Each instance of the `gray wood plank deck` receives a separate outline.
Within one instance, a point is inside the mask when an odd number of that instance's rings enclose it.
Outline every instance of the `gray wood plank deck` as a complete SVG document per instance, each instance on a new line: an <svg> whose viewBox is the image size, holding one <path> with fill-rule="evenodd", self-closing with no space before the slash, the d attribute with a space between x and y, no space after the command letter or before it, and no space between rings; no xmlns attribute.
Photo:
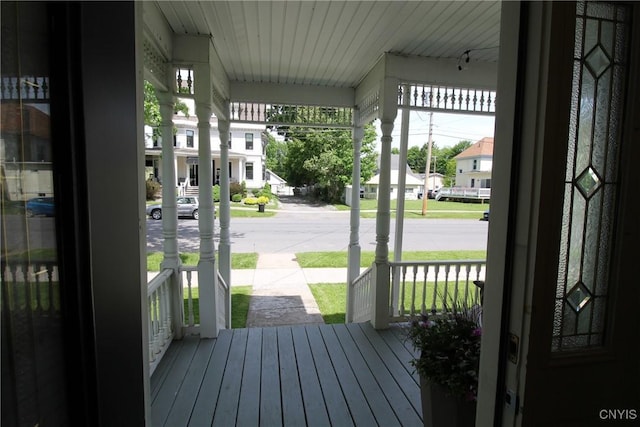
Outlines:
<svg viewBox="0 0 640 427"><path fill-rule="evenodd" d="M174 342L151 378L152 420L154 427L200 426L261 426L265 427L288 426L422 426L418 379L408 361L413 357L413 352L402 340L402 335L396 330L376 331L367 323L362 324L306 325L224 330L216 340L190 337Z"/></svg>

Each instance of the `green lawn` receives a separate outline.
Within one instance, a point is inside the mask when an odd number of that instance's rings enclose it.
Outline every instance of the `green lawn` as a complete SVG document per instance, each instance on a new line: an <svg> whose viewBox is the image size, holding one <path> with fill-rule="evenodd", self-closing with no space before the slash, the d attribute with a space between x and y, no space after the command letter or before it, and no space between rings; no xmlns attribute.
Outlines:
<svg viewBox="0 0 640 427"><path fill-rule="evenodd" d="M296 256L298 262L302 268L346 268L348 265L347 251L330 251L328 252L311 252L297 253ZM450 260L486 259L486 251L467 251L403 251L402 258L403 261L415 261ZM371 265L375 258L375 252L371 251L362 251L360 267L367 267ZM393 252L390 252L389 259L393 260Z"/></svg>
<svg viewBox="0 0 640 427"><path fill-rule="evenodd" d="M232 269L253 269L257 266L258 253L231 253L231 259ZM160 271L160 265L163 259L163 252L152 252L147 254L147 271ZM199 258L199 253L180 253L179 255L183 265L194 266L198 264Z"/></svg>
<svg viewBox="0 0 640 427"><path fill-rule="evenodd" d="M246 327L246 323L249 307L249 302L251 297L252 287L250 286L236 286L231 288L231 300L232 328L242 328ZM192 295L194 316L194 321L197 325L199 322L199 289L195 286L191 291ZM184 308L186 313L188 309L188 304L187 295L185 292Z"/></svg>
<svg viewBox="0 0 640 427"><path fill-rule="evenodd" d="M322 316L326 324L341 323L345 323L346 299L346 283L320 283L308 285L317 303Z"/></svg>

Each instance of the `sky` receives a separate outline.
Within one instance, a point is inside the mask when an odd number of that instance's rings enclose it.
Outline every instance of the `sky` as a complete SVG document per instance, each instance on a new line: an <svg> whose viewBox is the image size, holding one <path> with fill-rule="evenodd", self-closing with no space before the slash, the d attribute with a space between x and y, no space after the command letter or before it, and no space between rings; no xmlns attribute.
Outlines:
<svg viewBox="0 0 640 427"><path fill-rule="evenodd" d="M469 140L473 143L485 137L493 137L494 133L495 116L470 115L451 113L433 113L433 125L432 138L434 143L440 148L452 146L464 140ZM411 111L410 116L408 147L416 146L420 147L428 141L429 127L429 112ZM395 122L392 134L392 147L399 148L401 129L402 113L399 112ZM379 138L382 133L379 127L379 121L376 119L376 128ZM379 140L376 149L380 150Z"/></svg>

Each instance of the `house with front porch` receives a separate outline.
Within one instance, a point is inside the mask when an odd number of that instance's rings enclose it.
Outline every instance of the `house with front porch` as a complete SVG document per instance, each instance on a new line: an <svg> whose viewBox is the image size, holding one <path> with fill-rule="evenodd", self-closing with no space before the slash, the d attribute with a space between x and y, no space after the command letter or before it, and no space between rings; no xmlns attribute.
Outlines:
<svg viewBox="0 0 640 427"><path fill-rule="evenodd" d="M455 157L456 165L456 170L455 187L481 188L491 188L491 177L493 161L494 137L485 137L470 146Z"/></svg>
<svg viewBox="0 0 640 427"><path fill-rule="evenodd" d="M265 153L266 145L268 140L265 134L266 128L262 125L245 123L229 125L229 163L228 167L230 183L245 183L248 189L261 189L266 181ZM169 182L174 183L180 192L189 194L197 193L199 184L198 163L199 136L198 131L198 123L195 117L187 117L178 112L173 119L175 130L173 136L174 156L175 160L174 175ZM148 169L147 176L151 174L161 183L165 183L162 165L162 138L152 139L152 128L145 126L145 165ZM213 185L220 184L220 141L217 119L214 115L211 120L211 138L213 181Z"/></svg>
<svg viewBox="0 0 640 427"><path fill-rule="evenodd" d="M325 425L420 425L417 379L406 372L407 350L391 344L395 326L407 315L431 311L432 300L405 300L424 283L436 280L467 295L464 284L477 272L484 271L485 285L477 418L477 426L591 426L616 416L636 417L639 375L636 253L640 236L634 160L640 157L640 84L640 6L636 2L402 1L351 2L259 1L33 2L2 1L2 107L16 108L26 121L30 105L50 115L55 218L27 218L21 207L2 202L2 418L5 425L173 426L178 425L309 425L316 421ZM352 129L354 157L353 188L360 188L359 157L364 125L378 120L382 131L374 261L360 275L360 234L359 195L354 191L345 243L349 257L347 325L229 330L232 223L229 212L229 131L231 123ZM495 146L491 178L492 198L486 259L438 265L402 260L403 209L397 208L393 244L390 206L392 133L396 117L401 114L400 154L407 151L410 110L496 115ZM144 199L143 80L152 82L159 97L163 140L172 140L175 98L193 97L198 131L198 179L200 196L210 195L213 176L211 118L217 116L220 142L221 197L219 229L214 229L211 197L201 197L198 233L200 258L196 269L182 266L176 241L177 221L173 186L163 186L163 271L147 283ZM173 144L162 144L161 166L165 176L177 177ZM198 276L200 322L192 322L189 277Z"/></svg>

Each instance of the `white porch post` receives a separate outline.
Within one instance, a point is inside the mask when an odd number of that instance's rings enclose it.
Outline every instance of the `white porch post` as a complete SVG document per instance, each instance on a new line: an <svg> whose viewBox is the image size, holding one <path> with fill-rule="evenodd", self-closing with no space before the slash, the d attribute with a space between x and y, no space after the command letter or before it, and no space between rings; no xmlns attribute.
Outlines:
<svg viewBox="0 0 640 427"><path fill-rule="evenodd" d="M350 235L348 257L347 286L350 287L353 282L358 276L360 272L361 248L359 241L360 209L361 162L361 146L364 133L363 125L359 121L358 115L356 112L356 124L353 129L353 157L351 206L350 217ZM352 321L353 311L351 297L351 293L347 291L347 309L346 318L348 322Z"/></svg>
<svg viewBox="0 0 640 427"><path fill-rule="evenodd" d="M217 336L218 329L216 313L217 301L216 302L217 273L215 253L213 203L212 190L213 173L212 166L210 121L212 112L211 104L208 100L208 93L202 93L200 99L196 90L196 114L198 118L199 145L198 156L199 210L200 259L197 267L200 308L200 334L202 338L213 338ZM208 91L209 83L205 71L196 74L199 83L205 80L201 86L203 91ZM199 100L206 97L206 101Z"/></svg>
<svg viewBox="0 0 640 427"><path fill-rule="evenodd" d="M396 78L386 78L383 83L380 102L381 140L380 166L378 198L376 222L376 242L374 272L375 286L372 303L373 310L372 317L372 325L377 329L383 329L388 327L390 314L389 308L390 296L390 277L388 253L388 247L390 228L390 192L391 188L390 181L392 132L397 112L397 91L398 83Z"/></svg>
<svg viewBox="0 0 640 427"><path fill-rule="evenodd" d="M230 125L228 120L222 120L218 119L218 125L221 151L220 156L220 175L220 203L219 218L220 224L219 263L220 273L229 287L231 284L231 264L230 241L230 205L229 150L229 129Z"/></svg>
<svg viewBox="0 0 640 427"><path fill-rule="evenodd" d="M400 148L398 171L398 185L395 230L394 253L394 261L401 261L402 257L403 231L404 220L405 200L406 175L407 171L407 154L410 117L410 110L406 107L402 112ZM391 297L392 299L393 315L397 314L399 304L399 275L393 278ZM403 104L408 107L410 98L410 89L409 85L404 85L402 89L404 93L403 96ZM426 192L423 192L423 197L426 197Z"/></svg>
<svg viewBox="0 0 640 427"><path fill-rule="evenodd" d="M182 338L182 314L183 310L181 289L180 270L181 261L178 255L177 232L176 177L173 141L173 126L174 100L172 94L165 91L157 90L156 94L159 104L161 119L160 131L162 138L162 219L163 241L163 260L161 264L161 269L173 269L171 288L173 293L171 298L173 315L172 326L176 339Z"/></svg>

